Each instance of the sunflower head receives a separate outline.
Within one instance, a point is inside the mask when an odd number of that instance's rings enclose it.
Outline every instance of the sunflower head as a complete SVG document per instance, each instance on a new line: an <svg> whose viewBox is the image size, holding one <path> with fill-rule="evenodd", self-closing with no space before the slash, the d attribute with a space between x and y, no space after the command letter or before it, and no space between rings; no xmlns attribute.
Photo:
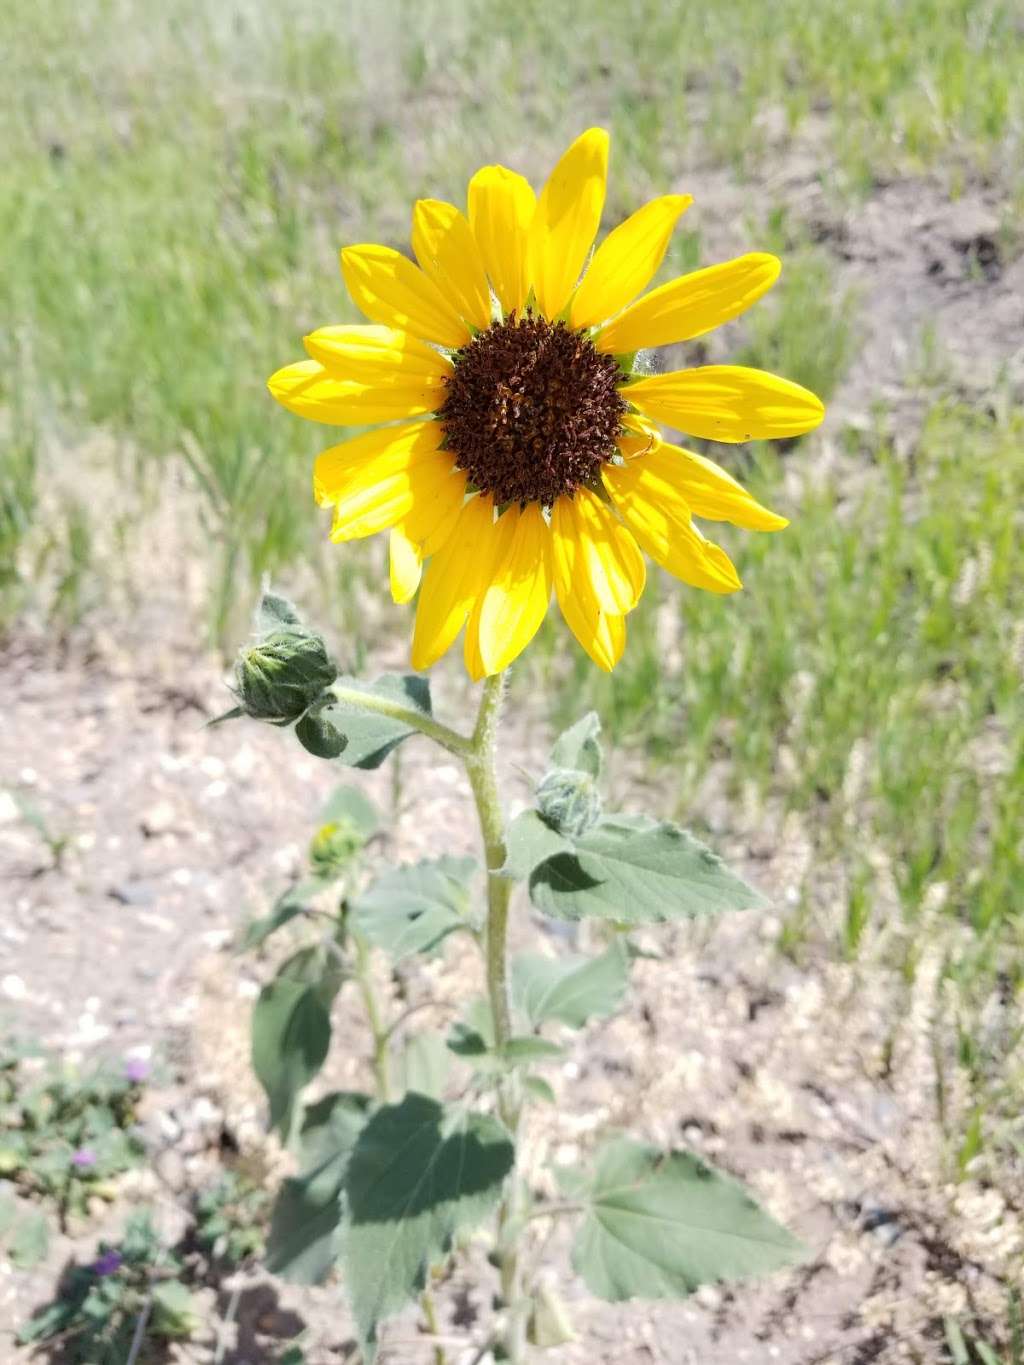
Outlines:
<svg viewBox="0 0 1024 1365"><path fill-rule="evenodd" d="M727 594L742 586L729 557L698 530L694 517L766 531L786 526L713 461L665 440L656 422L719 443L798 435L818 425L825 411L816 396L787 380L742 366L706 366L660 374L642 373L633 361L639 351L692 339L739 315L775 283L780 263L772 256L756 252L680 277L646 293L690 196L669 194L647 204L608 234L588 261L604 207L608 134L592 128L569 147L538 196L523 177L503 166L484 166L470 181L465 213L444 201L418 200L411 215L414 262L389 247L360 245L342 251L342 272L354 301L370 323L323 327L306 338L307 359L276 372L268 386L283 405L315 421L372 428L324 452L315 463L316 500L333 509L332 540L344 541L389 530L392 596L403 603L419 592L412 652L415 667L430 667L465 629L464 661L474 679L498 672L520 653L541 625L553 592L570 629L598 666L611 670L625 647L625 620L645 587L644 553L692 587Z"/></svg>

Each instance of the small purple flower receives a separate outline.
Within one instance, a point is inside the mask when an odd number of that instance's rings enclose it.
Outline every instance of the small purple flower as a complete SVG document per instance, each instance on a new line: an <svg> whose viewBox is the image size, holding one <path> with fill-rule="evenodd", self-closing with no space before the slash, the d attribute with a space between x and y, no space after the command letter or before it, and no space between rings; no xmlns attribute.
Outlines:
<svg viewBox="0 0 1024 1365"><path fill-rule="evenodd" d="M71 1165L80 1170L92 1168L96 1163L97 1159L95 1151L87 1146L74 1151L71 1157Z"/></svg>
<svg viewBox="0 0 1024 1365"><path fill-rule="evenodd" d="M124 1074L126 1079L131 1083L136 1085L141 1084L148 1078L150 1069L148 1061L141 1057L130 1057L125 1061Z"/></svg>
<svg viewBox="0 0 1024 1365"><path fill-rule="evenodd" d="M123 1256L117 1250L107 1250L98 1257L89 1267L92 1272L98 1276L106 1276L116 1273L123 1264Z"/></svg>

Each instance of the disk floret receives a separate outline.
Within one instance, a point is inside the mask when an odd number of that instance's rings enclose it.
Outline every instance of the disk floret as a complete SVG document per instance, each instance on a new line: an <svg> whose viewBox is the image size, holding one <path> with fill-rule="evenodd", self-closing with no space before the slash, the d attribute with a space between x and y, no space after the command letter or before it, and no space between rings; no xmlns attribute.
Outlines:
<svg viewBox="0 0 1024 1365"><path fill-rule="evenodd" d="M550 503L597 479L601 465L614 455L626 404L618 390L623 375L612 356L598 353L588 335L530 313L512 314L482 331L453 355L454 370L446 382L447 396L439 412L448 449L476 487L493 495L496 503Z"/></svg>

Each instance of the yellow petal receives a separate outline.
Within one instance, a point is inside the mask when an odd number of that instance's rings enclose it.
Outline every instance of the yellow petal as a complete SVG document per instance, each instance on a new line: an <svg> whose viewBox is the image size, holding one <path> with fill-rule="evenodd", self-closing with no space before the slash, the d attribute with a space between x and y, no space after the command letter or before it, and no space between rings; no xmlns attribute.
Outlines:
<svg viewBox="0 0 1024 1365"><path fill-rule="evenodd" d="M482 606L488 589L494 578L496 569L506 562L514 537L518 521L517 515L504 515L499 517L493 528L493 532L480 548L480 569L479 590L469 613L464 636L464 660L467 671L474 682L479 681L488 674L480 647L480 623Z"/></svg>
<svg viewBox="0 0 1024 1365"><path fill-rule="evenodd" d="M411 239L413 250L422 269L465 320L480 330L491 322L491 301L485 272L469 222L455 206L443 201L427 199L417 201L413 209Z"/></svg>
<svg viewBox="0 0 1024 1365"><path fill-rule="evenodd" d="M762 371L736 366L709 366L641 378L619 390L623 397L637 405L644 413L691 435L720 442L736 443L755 439L782 438L800 435L819 425L824 415L824 406L816 396L798 384Z"/></svg>
<svg viewBox="0 0 1024 1365"><path fill-rule="evenodd" d="M480 647L480 611L482 598L479 598L476 605L470 613L466 626L464 638L464 663L472 682L479 682L487 675Z"/></svg>
<svg viewBox="0 0 1024 1365"><path fill-rule="evenodd" d="M502 671L520 654L537 632L547 611L551 593L551 533L538 504L529 504L521 511L514 507L507 508L500 521L511 519L508 532L510 540L507 551L496 558L491 583L487 588L480 608L479 629L480 656L487 676Z"/></svg>
<svg viewBox="0 0 1024 1365"><path fill-rule="evenodd" d="M467 478L464 472L453 469L450 478L437 486L430 497L423 497L415 503L403 525L403 531L419 546L423 558L436 553L445 542L453 529L465 501Z"/></svg>
<svg viewBox="0 0 1024 1365"><path fill-rule="evenodd" d="M572 327L584 329L612 317L628 304L648 285L661 264L677 220L693 202L690 195L671 195L656 199L639 209L607 236L597 250L572 303L570 317Z"/></svg>
<svg viewBox="0 0 1024 1365"><path fill-rule="evenodd" d="M487 495L479 495L465 504L448 538L438 552L428 562L418 602L412 647L412 664L415 669L427 669L447 651L461 629L471 609L485 586L490 558L489 552L496 534L493 500Z"/></svg>
<svg viewBox="0 0 1024 1365"><path fill-rule="evenodd" d="M336 325L321 328L305 337L304 344L309 356L342 379L372 384L413 383L440 389L443 380L454 371L451 362L438 351L409 333L378 325Z"/></svg>
<svg viewBox="0 0 1024 1365"><path fill-rule="evenodd" d="M589 656L601 669L610 673L622 656L626 639L626 617L604 613L592 602L572 589L556 576L555 586L561 612L572 633Z"/></svg>
<svg viewBox="0 0 1024 1365"><path fill-rule="evenodd" d="M620 434L616 442L619 452L628 460L647 454L660 448L664 442L658 431L651 430L634 433L628 432Z"/></svg>
<svg viewBox="0 0 1024 1365"><path fill-rule="evenodd" d="M580 136L564 154L552 172L539 198L530 233L530 272L539 310L552 320L561 313L577 283L600 223L606 192L608 136L604 129L592 128Z"/></svg>
<svg viewBox="0 0 1024 1365"><path fill-rule="evenodd" d="M371 535L404 522L418 504L433 504L442 502L455 481L450 455L439 450L428 459L422 460L376 479L370 474L353 482L339 495L333 497L334 518L329 538L336 543Z"/></svg>
<svg viewBox="0 0 1024 1365"><path fill-rule="evenodd" d="M693 515L711 520L724 521L745 529L761 531L781 530L789 524L787 519L772 512L763 506L724 469L706 457L667 443L651 457L663 471L666 478L674 479Z"/></svg>
<svg viewBox="0 0 1024 1365"><path fill-rule="evenodd" d="M580 585L585 583L598 607L609 614L622 615L634 608L644 588L646 572L644 562L634 538L600 497L587 489L580 489L574 496L557 498L552 510L551 531L554 557L561 563L563 580Z"/></svg>
<svg viewBox="0 0 1024 1365"><path fill-rule="evenodd" d="M356 305L371 321L411 332L417 336L451 348L458 348L470 341L470 333L457 311L430 279L401 253L385 246L364 244L342 249L341 268L349 292Z"/></svg>
<svg viewBox="0 0 1024 1365"><path fill-rule="evenodd" d="M717 593L731 593L742 586L734 567L725 552L705 539L692 524L689 507L673 482L666 480L650 457L642 457L622 466L605 465L602 474L605 485L623 519L644 550L670 572L691 585Z"/></svg>
<svg viewBox="0 0 1024 1365"><path fill-rule="evenodd" d="M420 582L422 565L419 547L398 528L393 528L390 533L389 542L389 557L390 583L393 600L400 604L410 601L415 594Z"/></svg>
<svg viewBox="0 0 1024 1365"><path fill-rule="evenodd" d="M389 421L434 411L443 401L443 389L438 379L405 378L399 373L387 378L382 370L381 379L369 382L358 379L342 378L311 358L283 367L268 379L268 388L276 400L291 411L309 419L335 425L360 425Z"/></svg>
<svg viewBox="0 0 1024 1365"><path fill-rule="evenodd" d="M317 458L314 465L314 494L319 505L330 504L356 484L377 480L408 468L419 461L432 458L439 449L444 436L442 424L430 421L416 421L374 430L325 450Z"/></svg>
<svg viewBox="0 0 1024 1365"><path fill-rule="evenodd" d="M575 552L572 538L559 535L555 528L555 518L560 510L557 502L553 510L552 568L555 591L563 617L577 640L595 663L606 671L611 671L622 655L626 636L625 617L603 611L597 602L591 581L585 573L577 572L579 555Z"/></svg>
<svg viewBox="0 0 1024 1365"><path fill-rule="evenodd" d="M752 253L678 278L650 292L601 330L596 340L598 350L615 354L627 354L645 347L657 347L695 338L738 316L760 298L778 278L782 263L770 254Z"/></svg>
<svg viewBox="0 0 1024 1365"><path fill-rule="evenodd" d="M626 412L621 419L624 430L620 434L617 440L618 450L627 460L660 448L664 441L662 434L655 424L637 412Z"/></svg>
<svg viewBox="0 0 1024 1365"><path fill-rule="evenodd" d="M528 181L520 175L499 165L481 167L469 182L467 206L469 222L488 276L504 311L522 311L529 291L527 255L529 229L536 209L536 196Z"/></svg>

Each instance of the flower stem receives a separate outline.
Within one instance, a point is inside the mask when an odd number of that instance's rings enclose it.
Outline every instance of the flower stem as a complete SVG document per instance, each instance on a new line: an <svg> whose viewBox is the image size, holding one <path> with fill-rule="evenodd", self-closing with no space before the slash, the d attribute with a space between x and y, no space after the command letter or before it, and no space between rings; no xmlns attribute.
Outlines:
<svg viewBox="0 0 1024 1365"><path fill-rule="evenodd" d="M429 1333L435 1338L441 1335L440 1326L435 1303L429 1288L424 1288L421 1294L420 1302ZM435 1343L433 1354L434 1365L447 1365L447 1358L443 1343Z"/></svg>
<svg viewBox="0 0 1024 1365"><path fill-rule="evenodd" d="M498 790L496 766L496 737L505 687L505 675L499 674L485 681L474 732L464 759L476 806L484 846L487 875L487 915L485 941L487 987L496 1051L501 1053L512 1035L507 963L507 930L512 881L499 873L506 860L503 814ZM498 1214L497 1253L502 1297L509 1317L502 1345L509 1365L520 1365L525 1359L525 1324L521 1294L517 1240L521 1222L519 1215L519 1182L513 1169ZM518 1082L509 1075L498 1084L498 1112L514 1140L518 1128L521 1103Z"/></svg>
<svg viewBox="0 0 1024 1365"><path fill-rule="evenodd" d="M496 763L496 734L504 692L504 674L486 679L470 750L465 762L476 805L484 846L487 874L487 918L485 940L488 994L493 1020L496 1049L500 1051L512 1036L508 995L506 942L509 905L512 886L511 879L498 874L505 861L505 847L503 837L503 815L497 786Z"/></svg>
<svg viewBox="0 0 1024 1365"><path fill-rule="evenodd" d="M427 736L454 754L467 759L473 744L472 740L422 712L364 690L335 682L329 690L338 701L352 705L360 709L368 710L405 724Z"/></svg>
<svg viewBox="0 0 1024 1365"><path fill-rule="evenodd" d="M353 934L352 939L355 947L356 975L373 1041L373 1065L379 1100L387 1104L391 1098L390 1065L389 1047L390 1031L383 1020L370 975L371 967L367 942L361 935Z"/></svg>

